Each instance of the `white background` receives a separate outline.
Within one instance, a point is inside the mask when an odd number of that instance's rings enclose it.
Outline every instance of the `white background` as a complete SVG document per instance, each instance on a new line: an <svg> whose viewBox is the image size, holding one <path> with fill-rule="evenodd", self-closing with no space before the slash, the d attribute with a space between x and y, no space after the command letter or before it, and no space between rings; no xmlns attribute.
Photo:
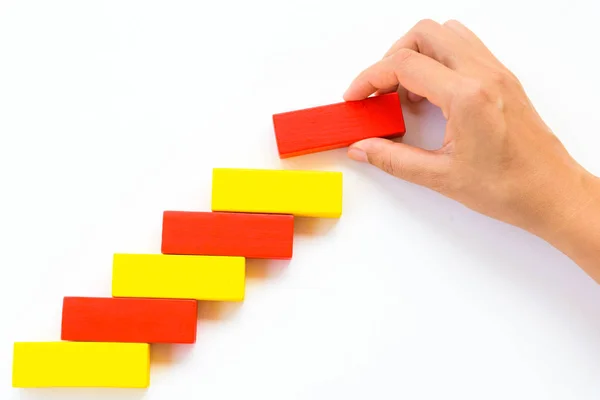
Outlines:
<svg viewBox="0 0 600 400"><path fill-rule="evenodd" d="M0 0L0 398L33 400L138 399L478 399L600 399L600 289L569 260L544 242L515 228L491 220L424 189L395 180L373 168L349 161L343 149L279 162L270 118L273 113L338 101L354 75L382 56L390 44L421 18L458 19L469 25L520 78L541 114L571 152L587 168L600 175L599 63L597 48L600 31L598 2L502 1L353 1L301 0L267 1ZM298 223L292 262L251 262L248 268L247 297L242 305L201 304L197 344L190 346L160 346L153 349L151 387L147 390L20 390L11 388L12 342L59 340L61 303L63 295L110 296L111 258L114 252L159 252L162 210L209 210L212 167L234 167L336 170L344 171L344 215L339 221L307 220ZM440 144L444 123L438 110L426 104L405 108L409 143L431 148Z"/></svg>

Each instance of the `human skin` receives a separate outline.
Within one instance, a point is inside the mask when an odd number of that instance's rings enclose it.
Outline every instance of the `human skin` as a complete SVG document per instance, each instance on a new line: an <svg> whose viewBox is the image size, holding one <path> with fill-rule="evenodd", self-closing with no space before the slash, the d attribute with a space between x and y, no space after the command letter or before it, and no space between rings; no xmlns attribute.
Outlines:
<svg viewBox="0 0 600 400"><path fill-rule="evenodd" d="M348 156L357 161L369 163L399 178L431 189L460 202L473 210L521 228L547 241L568 256L600 284L600 179L587 171L574 160L536 111L519 81L490 51L476 35L459 22L452 20L442 24L429 20L422 20L392 46L382 59L365 70L352 82L344 95L345 101L360 100L374 94L382 94L398 90L406 93L409 100L415 102L426 99L441 109L447 121L442 148L431 151L384 139L366 139L350 146Z"/></svg>

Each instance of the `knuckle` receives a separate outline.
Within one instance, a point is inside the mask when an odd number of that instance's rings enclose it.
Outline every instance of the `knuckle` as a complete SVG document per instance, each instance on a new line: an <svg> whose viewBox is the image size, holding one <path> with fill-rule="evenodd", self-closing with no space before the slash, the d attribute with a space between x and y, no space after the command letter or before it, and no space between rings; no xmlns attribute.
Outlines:
<svg viewBox="0 0 600 400"><path fill-rule="evenodd" d="M468 80L463 83L460 91L456 97L459 103L470 105L481 105L493 101L496 97L495 89L493 85L481 80Z"/></svg>
<svg viewBox="0 0 600 400"><path fill-rule="evenodd" d="M438 23L430 19L422 19L411 29L407 35L411 37L414 41L418 43L422 43L431 33L435 28L440 26Z"/></svg>
<svg viewBox="0 0 600 400"><path fill-rule="evenodd" d="M365 76L367 76L373 68L373 66L369 66L361 71L357 77L358 78L365 78Z"/></svg>
<svg viewBox="0 0 600 400"><path fill-rule="evenodd" d="M369 69L364 69L366 70L361 71L355 79L354 81L362 81L366 80L369 73Z"/></svg>
<svg viewBox="0 0 600 400"><path fill-rule="evenodd" d="M376 164L374 163L378 168L391 175L410 182L428 187L443 194L446 190L446 182L444 174L439 171L432 170L425 168L418 168L414 165L407 164L400 158L396 157L391 153L380 154Z"/></svg>
<svg viewBox="0 0 600 400"><path fill-rule="evenodd" d="M458 21L459 20L453 19L449 19L443 23L443 25L448 27L457 26L462 26L463 24Z"/></svg>
<svg viewBox="0 0 600 400"><path fill-rule="evenodd" d="M504 88L514 83L514 76L510 72L501 70L491 70L487 78L488 84L500 88Z"/></svg>
<svg viewBox="0 0 600 400"><path fill-rule="evenodd" d="M414 57L415 53L414 51L406 48L402 48L397 51L394 56L394 60L395 64L400 64L402 65L407 63Z"/></svg>
<svg viewBox="0 0 600 400"><path fill-rule="evenodd" d="M360 72L356 78L355 77L354 82L359 82L357 83L365 84L366 83L371 84L372 74L373 67L369 67Z"/></svg>
<svg viewBox="0 0 600 400"><path fill-rule="evenodd" d="M419 26L417 26L414 30L409 33L409 35L413 41L419 44L419 45L423 44L426 40L428 36L428 31L427 29L419 28Z"/></svg>
<svg viewBox="0 0 600 400"><path fill-rule="evenodd" d="M386 153L388 154L383 154L379 155L378 163L378 167L388 174L398 177L403 177L402 167L402 163L397 159L390 153Z"/></svg>
<svg viewBox="0 0 600 400"><path fill-rule="evenodd" d="M511 91L520 87L519 81L510 71L502 69L487 70L482 77L465 79L460 87L459 91L456 95L456 100L462 103L466 103L474 105L482 105L486 103L497 103L507 91Z"/></svg>
<svg viewBox="0 0 600 400"><path fill-rule="evenodd" d="M438 25L438 23L431 19L420 19L415 26L415 30L426 30Z"/></svg>

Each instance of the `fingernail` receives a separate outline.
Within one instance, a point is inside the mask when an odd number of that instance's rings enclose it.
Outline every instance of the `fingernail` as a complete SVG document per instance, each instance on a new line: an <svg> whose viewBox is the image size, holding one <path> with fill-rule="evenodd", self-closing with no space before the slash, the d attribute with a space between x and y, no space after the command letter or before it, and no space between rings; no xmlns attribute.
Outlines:
<svg viewBox="0 0 600 400"><path fill-rule="evenodd" d="M359 162L368 162L368 160L366 152L359 148L355 147L351 147L348 151L348 157L352 159Z"/></svg>

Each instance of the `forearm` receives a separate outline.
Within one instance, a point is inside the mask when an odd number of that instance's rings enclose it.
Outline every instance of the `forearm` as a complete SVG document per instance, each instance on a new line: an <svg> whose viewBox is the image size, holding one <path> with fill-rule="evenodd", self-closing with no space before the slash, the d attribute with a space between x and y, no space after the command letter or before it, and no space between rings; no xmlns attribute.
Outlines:
<svg viewBox="0 0 600 400"><path fill-rule="evenodd" d="M572 191L564 197L570 200L561 205L561 209L552 216L548 216L549 220L554 221L539 235L570 258L600 284L600 179L586 172L572 179L573 184Z"/></svg>

